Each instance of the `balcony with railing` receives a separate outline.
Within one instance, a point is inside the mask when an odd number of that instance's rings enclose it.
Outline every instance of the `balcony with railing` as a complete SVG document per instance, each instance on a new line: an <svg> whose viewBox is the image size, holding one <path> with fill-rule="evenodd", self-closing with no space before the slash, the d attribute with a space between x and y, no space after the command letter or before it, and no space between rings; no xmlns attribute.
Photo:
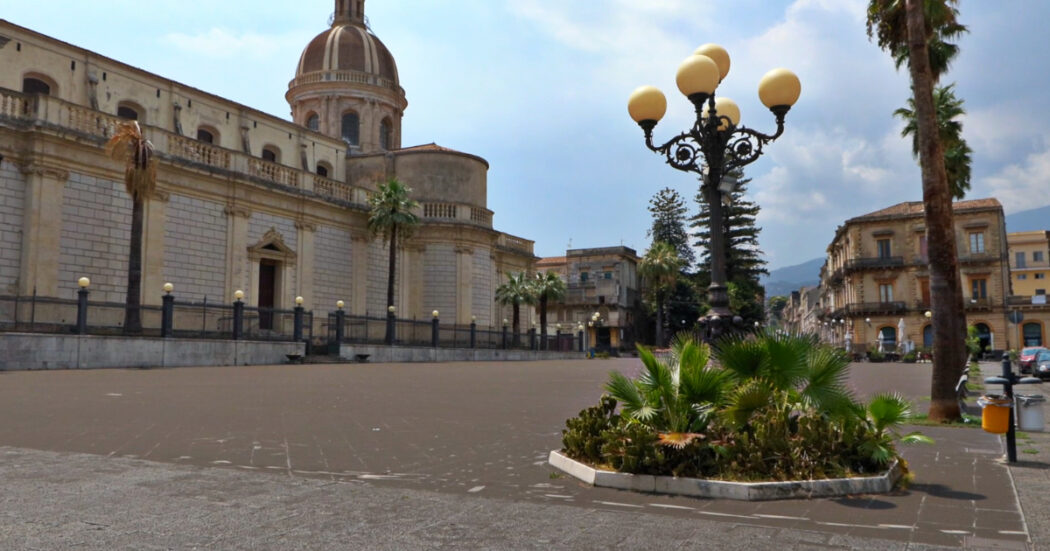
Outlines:
<svg viewBox="0 0 1050 551"><path fill-rule="evenodd" d="M876 269L886 269L899 268L904 265L904 259L900 256L891 256L889 257L862 257L854 258L848 261L845 267L845 273L863 270Z"/></svg>
<svg viewBox="0 0 1050 551"><path fill-rule="evenodd" d="M982 252L978 253L964 253L959 255L959 260L960 264L977 264L998 262L1002 259L1002 255L989 252Z"/></svg>
<svg viewBox="0 0 1050 551"><path fill-rule="evenodd" d="M845 310L852 315L877 314L893 314L906 312L907 308L905 302L901 301L895 301L891 302L856 303L847 305Z"/></svg>
<svg viewBox="0 0 1050 551"><path fill-rule="evenodd" d="M964 305L966 310L985 310L990 309L995 305L991 298L987 297L970 297L968 298L964 298Z"/></svg>

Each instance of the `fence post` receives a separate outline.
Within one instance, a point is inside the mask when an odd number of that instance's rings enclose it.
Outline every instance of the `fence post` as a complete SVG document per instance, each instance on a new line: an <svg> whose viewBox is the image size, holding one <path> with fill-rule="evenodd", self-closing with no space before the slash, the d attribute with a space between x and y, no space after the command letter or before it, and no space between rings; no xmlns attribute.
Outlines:
<svg viewBox="0 0 1050 551"><path fill-rule="evenodd" d="M241 339L243 331L244 304L242 300L244 295L243 291L237 290L235 294L233 328L233 340L237 340Z"/></svg>
<svg viewBox="0 0 1050 551"><path fill-rule="evenodd" d="M534 327L529 329L529 337L530 345L529 343L530 350L537 351L536 328Z"/></svg>
<svg viewBox="0 0 1050 551"><path fill-rule="evenodd" d="M87 334L87 320L88 298L89 292L87 289L91 281L86 277L81 277L78 281L79 288L78 292L78 303L76 327L77 334L82 335Z"/></svg>
<svg viewBox="0 0 1050 551"><path fill-rule="evenodd" d="M561 332L560 323L556 328L555 337L556 335L554 351L561 351L561 339L560 341ZM550 350L549 346L547 350Z"/></svg>
<svg viewBox="0 0 1050 551"><path fill-rule="evenodd" d="M578 340L578 351L583 353L584 349L584 334L582 329L580 329L577 334Z"/></svg>
<svg viewBox="0 0 1050 551"><path fill-rule="evenodd" d="M293 342L301 342L303 338L303 328L304 308L299 300L301 300L301 297L297 297L297 305L294 309L293 326Z"/></svg>
<svg viewBox="0 0 1050 551"><path fill-rule="evenodd" d="M439 341L439 311L435 309L432 313L433 317L432 321L431 336L431 344L434 348L438 347Z"/></svg>
<svg viewBox="0 0 1050 551"><path fill-rule="evenodd" d="M386 329L385 338L385 344L389 345L393 345L396 339L395 330L396 332L396 307L393 305L389 305L387 309Z"/></svg>
<svg viewBox="0 0 1050 551"><path fill-rule="evenodd" d="M173 319L174 297L171 293L174 286L170 283L165 283L164 286L165 295L162 296L162 309L161 332L162 338L171 338L173 335Z"/></svg>
<svg viewBox="0 0 1050 551"><path fill-rule="evenodd" d="M336 346L340 347L344 338L345 312L343 308L345 302L341 301L337 301L337 309L335 313L335 338Z"/></svg>
<svg viewBox="0 0 1050 551"><path fill-rule="evenodd" d="M470 325L470 329L469 344L471 349L476 349L476 317L472 316L471 324Z"/></svg>
<svg viewBox="0 0 1050 551"><path fill-rule="evenodd" d="M502 349L508 349L508 328L505 319L502 328Z"/></svg>

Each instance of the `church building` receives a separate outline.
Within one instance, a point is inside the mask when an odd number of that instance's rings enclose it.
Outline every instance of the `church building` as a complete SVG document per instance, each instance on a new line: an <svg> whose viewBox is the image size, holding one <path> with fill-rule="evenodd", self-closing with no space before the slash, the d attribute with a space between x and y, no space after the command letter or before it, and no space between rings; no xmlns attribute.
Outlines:
<svg viewBox="0 0 1050 551"><path fill-rule="evenodd" d="M132 205L123 185L123 165L107 157L103 146L123 119L137 119L159 159L157 192L145 202L142 304L160 305L164 283L172 282L179 302L231 303L236 290L243 290L247 305L289 309L300 295L306 308L327 313L343 300L349 314L386 315L387 251L383 240L367 231L368 198L380 183L395 178L413 190L421 223L398 256L396 304L398 318L428 318L434 309L449 323L497 326L506 315L494 299L496 286L510 273L534 269L533 241L495 231L487 204L487 162L481 157L435 145L402 146L402 120L408 104L393 55L366 24L364 0L336 0L330 26L305 45L285 95L291 109L291 122L0 20L0 201L0 295L74 298L80 276L91 278L91 301L124 302Z"/></svg>

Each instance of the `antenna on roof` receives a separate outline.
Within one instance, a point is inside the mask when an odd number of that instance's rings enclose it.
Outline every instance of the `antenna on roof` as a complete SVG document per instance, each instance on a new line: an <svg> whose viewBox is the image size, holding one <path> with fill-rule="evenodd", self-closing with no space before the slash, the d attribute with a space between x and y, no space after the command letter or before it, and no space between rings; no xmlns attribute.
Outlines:
<svg viewBox="0 0 1050 551"><path fill-rule="evenodd" d="M572 247L572 238L570 237L566 248L569 249L573 248Z"/></svg>

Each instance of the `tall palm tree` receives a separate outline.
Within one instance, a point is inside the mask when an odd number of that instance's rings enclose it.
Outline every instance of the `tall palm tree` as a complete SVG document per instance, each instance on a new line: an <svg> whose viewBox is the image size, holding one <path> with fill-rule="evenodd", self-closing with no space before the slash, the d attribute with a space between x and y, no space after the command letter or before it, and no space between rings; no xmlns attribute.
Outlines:
<svg viewBox="0 0 1050 551"><path fill-rule="evenodd" d="M664 342L663 328L665 303L669 294L674 290L683 262L676 249L670 244L658 241L653 243L639 264L639 273L645 280L648 293L656 307L657 318L656 323L656 338L654 343L658 346L662 346Z"/></svg>
<svg viewBox="0 0 1050 551"><path fill-rule="evenodd" d="M557 273L553 271L548 271L542 274L537 273L533 282L533 288L539 308L541 333L541 349L548 349L547 334L547 312L549 300L560 300L564 295L566 291L565 283Z"/></svg>
<svg viewBox="0 0 1050 551"><path fill-rule="evenodd" d="M956 37L966 30L957 20L957 0L870 0L868 15L868 36L874 33L880 47L897 57L906 49L914 99L917 143L923 183L923 197L927 235L934 336L934 358L929 419L941 421L958 419L961 415L954 390L959 368L965 361L965 316L955 239L950 187L945 164L944 148L940 139L933 91L934 85L954 54L950 52L940 58L931 55L930 40Z"/></svg>
<svg viewBox="0 0 1050 551"><path fill-rule="evenodd" d="M418 203L408 197L412 190L395 179L391 179L378 186L377 192L369 198L371 210L367 226L374 235L382 235L389 248L387 295L387 306L395 306L394 299L397 252L397 248L403 240L408 238L419 223L419 217L411 211L418 208ZM388 322L386 330L386 343L391 344L393 340L393 325Z"/></svg>
<svg viewBox="0 0 1050 551"><path fill-rule="evenodd" d="M963 107L963 100L956 97L953 91L954 84L936 88L933 93L937 123L938 136L944 150L944 162L952 197L957 200L962 199L970 187L971 149L962 135L962 123L957 119L966 113ZM897 109L893 114L907 123L901 133L903 137L911 136L913 143L913 154L918 158L919 148L914 98L909 98L907 107Z"/></svg>
<svg viewBox="0 0 1050 551"><path fill-rule="evenodd" d="M512 306L513 314L512 328L513 332L513 342L516 347L520 344L520 304L530 305L535 303L536 296L533 284L525 271L514 274L510 274L507 281L497 287L495 298L500 304Z"/></svg>
<svg viewBox="0 0 1050 551"><path fill-rule="evenodd" d="M143 135L141 129L136 121L128 121L120 124L112 138L106 144L106 152L112 158L125 163L124 181L126 190L132 201L132 213L125 306L124 333L129 334L142 334L141 309L142 252L144 213L144 203L154 192L156 185L156 164L153 145Z"/></svg>

